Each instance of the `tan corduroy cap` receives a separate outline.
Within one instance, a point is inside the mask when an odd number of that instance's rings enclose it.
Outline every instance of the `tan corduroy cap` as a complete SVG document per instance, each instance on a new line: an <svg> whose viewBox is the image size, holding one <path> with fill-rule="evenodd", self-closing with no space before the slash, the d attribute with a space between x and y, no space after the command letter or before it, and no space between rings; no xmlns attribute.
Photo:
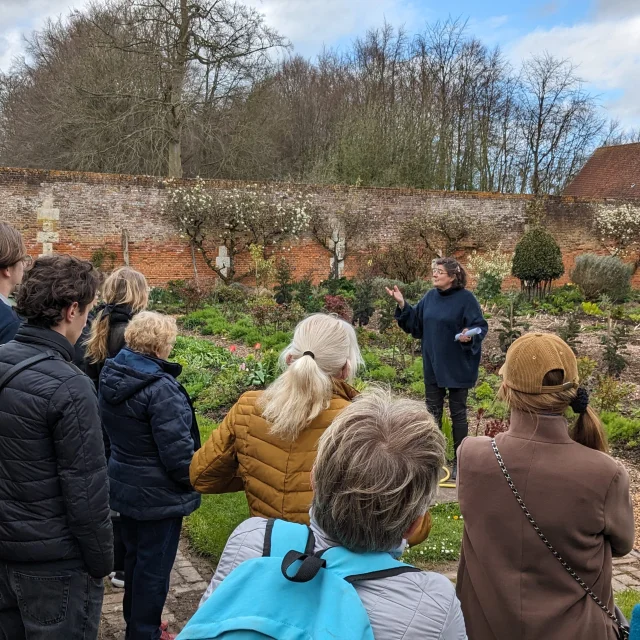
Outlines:
<svg viewBox="0 0 640 640"><path fill-rule="evenodd" d="M576 357L569 346L556 335L547 333L529 333L517 339L510 347L507 353L505 362L500 370L504 383L509 387L514 390L533 395L556 392L578 387L579 380ZM564 384L552 386L543 386L542 382L546 374L554 370L564 370Z"/></svg>

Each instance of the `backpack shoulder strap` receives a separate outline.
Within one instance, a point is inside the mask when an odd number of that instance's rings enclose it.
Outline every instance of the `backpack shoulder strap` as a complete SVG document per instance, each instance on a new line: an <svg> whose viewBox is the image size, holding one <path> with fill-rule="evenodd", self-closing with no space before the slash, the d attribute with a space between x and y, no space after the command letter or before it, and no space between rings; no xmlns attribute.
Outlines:
<svg viewBox="0 0 640 640"><path fill-rule="evenodd" d="M420 569L394 559L388 552L355 553L342 547L332 547L323 552L322 558L326 560L328 569L350 583L366 580L380 579L412 572L420 572Z"/></svg>
<svg viewBox="0 0 640 640"><path fill-rule="evenodd" d="M307 555L314 554L315 538L310 528L306 525L288 522L279 519L271 518L267 522L263 547L263 557L279 557L283 558L289 551L294 550Z"/></svg>
<svg viewBox="0 0 640 640"><path fill-rule="evenodd" d="M56 353L50 350L46 351L31 357L11 367L0 379L0 391L15 377L24 370L31 367L39 362L46 360L53 359L57 357Z"/></svg>

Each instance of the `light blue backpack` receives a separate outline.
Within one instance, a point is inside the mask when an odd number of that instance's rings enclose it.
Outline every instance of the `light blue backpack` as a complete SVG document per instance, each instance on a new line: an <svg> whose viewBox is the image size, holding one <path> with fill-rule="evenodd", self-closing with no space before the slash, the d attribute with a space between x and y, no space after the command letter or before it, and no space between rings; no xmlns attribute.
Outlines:
<svg viewBox="0 0 640 640"><path fill-rule="evenodd" d="M353 584L358 581L382 578L421 570L396 560L388 553L355 553L338 546L314 553L314 537L308 526L271 519L267 524L263 553L263 557L247 560L234 569L196 613L178 636L176 640L266 640L272 638L280 640L375 640L368 617Z"/></svg>

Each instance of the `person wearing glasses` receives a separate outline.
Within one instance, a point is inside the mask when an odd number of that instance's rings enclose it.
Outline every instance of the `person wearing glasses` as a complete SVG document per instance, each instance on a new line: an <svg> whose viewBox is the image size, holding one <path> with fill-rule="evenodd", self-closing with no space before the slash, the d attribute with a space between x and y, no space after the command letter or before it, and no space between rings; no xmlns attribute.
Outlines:
<svg viewBox="0 0 640 640"><path fill-rule="evenodd" d="M22 281L25 271L31 264L32 260L27 251L21 235L15 228L4 222L0 222L0 345L7 343L13 339L21 323L21 319L14 310L9 300L10 297Z"/></svg>
<svg viewBox="0 0 640 640"><path fill-rule="evenodd" d="M468 434L467 407L468 391L476 384L481 356L481 344L489 329L479 304L473 293L466 289L467 277L465 270L454 257L437 258L433 263L433 288L414 306L405 302L403 295L397 286L386 291L397 302L396 317L400 328L421 341L426 399L427 406L441 428L445 397L448 393L454 445L454 459L452 467L452 480L457 479L457 448Z"/></svg>

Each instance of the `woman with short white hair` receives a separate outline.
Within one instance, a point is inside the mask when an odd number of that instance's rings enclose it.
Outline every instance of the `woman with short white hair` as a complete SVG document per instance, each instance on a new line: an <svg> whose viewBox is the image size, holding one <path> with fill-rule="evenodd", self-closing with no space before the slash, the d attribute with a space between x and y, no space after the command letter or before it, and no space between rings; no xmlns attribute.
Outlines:
<svg viewBox="0 0 640 640"><path fill-rule="evenodd" d="M382 552L398 558L404 547L404 542L421 523L437 491L439 472L444 462L445 440L423 403L406 399L394 399L386 391L374 390L361 395L336 418L320 439L313 474L314 492L310 526L315 555L321 557L323 550L340 547L357 554ZM401 565L392 571L381 571L344 578L354 587L367 614L373 635L378 640L401 638L405 640L466 640L466 632L460 605L451 582L444 576ZM277 523L261 518L251 518L239 526L229 538L213 579L202 599L201 606L212 596L212 602L198 612L193 622L201 632L209 624L233 625L259 619L260 602L252 602L250 593L244 594L240 587L234 592L243 602L243 621L233 621L232 615L216 606L216 590L232 571L247 560L272 555L271 533ZM259 571L245 587L255 593L261 592ZM297 628L294 616L281 615L285 623L292 625L292 638ZM186 639L205 635L190 635L194 626L187 625L181 636Z"/></svg>

